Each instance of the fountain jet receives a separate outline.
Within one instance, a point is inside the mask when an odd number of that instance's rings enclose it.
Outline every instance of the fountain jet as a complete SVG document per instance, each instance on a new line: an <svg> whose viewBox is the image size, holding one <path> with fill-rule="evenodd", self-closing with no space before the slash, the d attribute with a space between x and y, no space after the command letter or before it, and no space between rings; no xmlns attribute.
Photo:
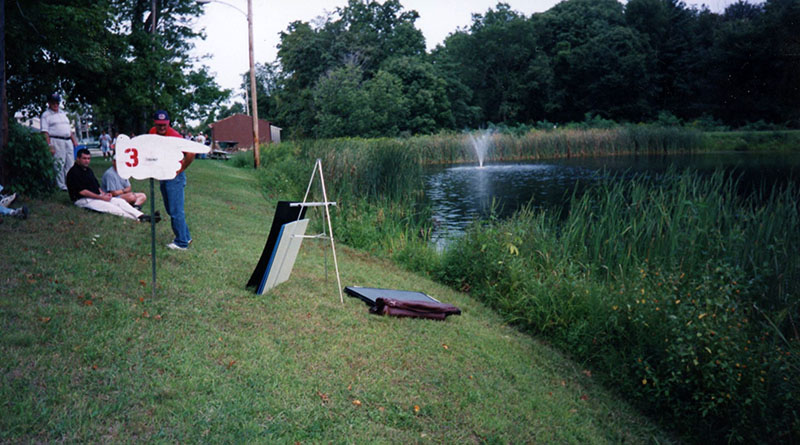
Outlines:
<svg viewBox="0 0 800 445"><path fill-rule="evenodd" d="M490 145L493 132L492 130L482 130L476 138L475 133L470 133L469 136L470 141L476 153L478 160L480 169L484 166L484 162L486 154Z"/></svg>

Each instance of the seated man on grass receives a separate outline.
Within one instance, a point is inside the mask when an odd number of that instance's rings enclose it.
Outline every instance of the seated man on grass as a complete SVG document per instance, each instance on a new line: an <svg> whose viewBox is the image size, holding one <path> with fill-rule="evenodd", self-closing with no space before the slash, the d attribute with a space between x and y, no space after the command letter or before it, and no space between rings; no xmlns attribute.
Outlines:
<svg viewBox="0 0 800 445"><path fill-rule="evenodd" d="M22 219L26 219L28 215L28 208L25 206L16 209L12 209L9 207L16 198L16 193L9 195L4 195L0 194L0 223L2 223L2 216L12 216L17 217ZM2 190L4 186L0 185L0 193Z"/></svg>
<svg viewBox="0 0 800 445"><path fill-rule="evenodd" d="M102 191L93 172L89 167L91 155L87 149L80 149L77 153L77 157L73 166L68 172L66 180L70 198L77 206L104 213L108 213L140 221L150 221L150 216L144 214L130 205L123 199L112 197L110 193ZM156 213L156 222L160 221L160 216Z"/></svg>
<svg viewBox="0 0 800 445"><path fill-rule="evenodd" d="M141 210L141 206L148 199L144 193L132 192L132 188L129 180L122 178L118 173L116 167L116 162L114 158L111 166L105 171L101 179L101 189L106 191L114 197L120 198L132 205L135 209Z"/></svg>

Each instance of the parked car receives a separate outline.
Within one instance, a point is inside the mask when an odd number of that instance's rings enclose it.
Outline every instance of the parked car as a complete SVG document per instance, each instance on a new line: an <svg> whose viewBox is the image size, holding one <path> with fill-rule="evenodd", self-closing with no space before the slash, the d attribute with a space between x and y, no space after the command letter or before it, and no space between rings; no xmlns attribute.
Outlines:
<svg viewBox="0 0 800 445"><path fill-rule="evenodd" d="M84 148L89 150L92 156L101 156L100 142L93 138L86 138L78 141L78 145L74 147L74 155L77 159L77 151Z"/></svg>
<svg viewBox="0 0 800 445"><path fill-rule="evenodd" d="M78 148L85 148L90 150L94 149L99 150L100 148L100 142L97 140L93 138L86 138L88 139L83 139L78 141Z"/></svg>
<svg viewBox="0 0 800 445"><path fill-rule="evenodd" d="M231 159L229 153L223 150L215 149L216 150L211 150L207 157L210 159L215 159L227 160Z"/></svg>
<svg viewBox="0 0 800 445"><path fill-rule="evenodd" d="M229 150L236 149L234 148L238 145L238 141L215 141L211 151L209 152L208 157L210 159L214 159L229 160L230 158Z"/></svg>

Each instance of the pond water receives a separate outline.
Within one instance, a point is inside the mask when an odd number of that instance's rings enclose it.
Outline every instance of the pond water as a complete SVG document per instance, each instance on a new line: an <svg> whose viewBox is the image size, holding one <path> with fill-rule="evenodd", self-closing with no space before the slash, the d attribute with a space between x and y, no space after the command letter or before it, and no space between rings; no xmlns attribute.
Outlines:
<svg viewBox="0 0 800 445"><path fill-rule="evenodd" d="M536 208L563 206L573 191L581 192L605 174L635 174L656 175L664 173L671 167L681 171L691 168L702 174L710 174L721 168L741 175L740 186L749 190L790 180L800 184L800 153L770 153L726 152L722 153L653 156L622 156L553 160L524 163L488 164L481 168L476 165L460 165L431 168L426 175L426 191L432 203L435 224L434 241L441 246L449 238L460 235L473 220L488 217L493 206L498 217L507 217L522 206L529 203Z"/></svg>

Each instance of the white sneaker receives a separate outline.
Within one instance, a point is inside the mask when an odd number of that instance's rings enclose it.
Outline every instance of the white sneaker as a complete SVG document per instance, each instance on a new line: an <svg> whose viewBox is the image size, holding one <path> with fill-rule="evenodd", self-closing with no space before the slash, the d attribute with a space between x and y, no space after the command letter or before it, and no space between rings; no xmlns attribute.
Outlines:
<svg viewBox="0 0 800 445"><path fill-rule="evenodd" d="M184 251L189 249L186 247L181 247L176 244L173 242L165 246L169 249L174 250L179 250Z"/></svg>
<svg viewBox="0 0 800 445"><path fill-rule="evenodd" d="M27 206L23 206L23 207L16 209L12 211L11 215L22 219L27 219L29 212Z"/></svg>
<svg viewBox="0 0 800 445"><path fill-rule="evenodd" d="M14 194L2 196L2 198L0 198L0 206L8 207L16 199L17 195L16 193L12 193Z"/></svg>

